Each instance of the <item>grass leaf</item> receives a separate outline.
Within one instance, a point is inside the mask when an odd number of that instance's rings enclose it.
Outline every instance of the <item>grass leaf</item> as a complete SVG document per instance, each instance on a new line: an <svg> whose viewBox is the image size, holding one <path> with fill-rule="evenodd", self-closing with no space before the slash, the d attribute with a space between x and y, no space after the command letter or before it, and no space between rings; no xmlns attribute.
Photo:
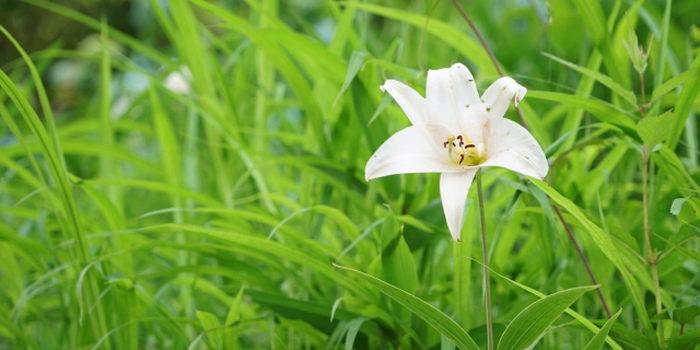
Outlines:
<svg viewBox="0 0 700 350"><path fill-rule="evenodd" d="M633 106L637 105L635 93L626 89L609 77L599 72L591 70L585 67L580 66L564 60L548 53L541 53L545 56L559 63L571 68L584 75L591 77L607 87L625 99Z"/></svg>
<svg viewBox="0 0 700 350"><path fill-rule="evenodd" d="M610 330L622 311L622 308L616 313L608 320L606 322L586 346L583 350L600 350L604 344L606 338Z"/></svg>
<svg viewBox="0 0 700 350"><path fill-rule="evenodd" d="M638 284L634 277L629 273L609 235L587 218L585 214L572 202L546 183L540 180L530 177L530 180L538 187L548 194L550 198L574 216L600 249L614 264L618 269L622 276L625 284L635 306L635 310L646 332L646 335L652 344L656 344L656 335L646 311L644 302L640 294Z"/></svg>
<svg viewBox="0 0 700 350"><path fill-rule="evenodd" d="M598 286L589 286L585 287L578 287L555 293L546 297L536 301L525 308L513 319L504 332L499 342L498 350L518 350L526 348L532 345L541 335L570 305L586 292L596 289Z"/></svg>
<svg viewBox="0 0 700 350"><path fill-rule="evenodd" d="M336 265L338 267L349 272L363 281L376 288L386 295L399 303L405 307L443 335L456 344L459 348L467 350L479 350L479 348L467 332L458 325L449 317L431 305L411 294L392 285L357 270Z"/></svg>

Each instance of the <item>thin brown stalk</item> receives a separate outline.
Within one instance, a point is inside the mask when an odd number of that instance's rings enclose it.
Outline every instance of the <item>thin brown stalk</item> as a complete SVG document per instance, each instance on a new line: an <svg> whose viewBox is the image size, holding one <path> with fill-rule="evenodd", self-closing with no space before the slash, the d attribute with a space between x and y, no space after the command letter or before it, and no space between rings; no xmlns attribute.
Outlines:
<svg viewBox="0 0 700 350"><path fill-rule="evenodd" d="M489 56L499 74L502 78L504 75L502 70L500 66L493 53L478 29L477 29L475 25L462 7L457 0L452 0L453 3L458 10L462 16L467 22L479 40Z"/></svg>
<svg viewBox="0 0 700 350"><path fill-rule="evenodd" d="M500 77L505 76L495 56L483 37L480 32L462 7L457 0L451 0L460 13L465 20L469 25L486 51L491 60L495 67ZM520 108L516 107L517 112L521 123L525 128L529 130L528 125Z"/></svg>
<svg viewBox="0 0 700 350"><path fill-rule="evenodd" d="M553 206L554 209L563 225L579 256L585 256L582 250L576 240L571 229L568 224L565 220L560 210L557 206ZM600 299L605 312L608 318L611 318L611 314L608 306L604 297L599 287L596 291ZM592 283L597 285L598 283L592 271L587 259L582 259L586 269L592 281Z"/></svg>
<svg viewBox="0 0 700 350"><path fill-rule="evenodd" d="M422 74L425 70L421 62L421 54L425 33L430 20L431 19L436 8L440 1L441 0L436 0L430 10L420 34L419 39L417 54L417 64Z"/></svg>

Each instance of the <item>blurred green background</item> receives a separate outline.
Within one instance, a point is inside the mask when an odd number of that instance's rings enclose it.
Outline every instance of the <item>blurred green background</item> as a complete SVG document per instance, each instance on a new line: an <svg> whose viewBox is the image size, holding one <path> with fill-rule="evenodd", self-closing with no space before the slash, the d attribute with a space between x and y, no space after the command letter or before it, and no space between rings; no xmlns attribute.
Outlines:
<svg viewBox="0 0 700 350"><path fill-rule="evenodd" d="M482 348L486 347L476 197L470 193L462 244L451 241L439 201L438 174L398 175L366 182L364 176L365 162L387 137L410 124L398 105L378 88L387 78L399 79L424 94L426 72L461 62L471 68L481 92L499 76L480 44L450 1L363 1L359 2L256 0L26 1L0 1L0 24L15 38L37 68L38 82L10 39L0 37L0 68L6 75L0 95L0 341L0 349L181 349L186 348L239 349L453 349L453 339L382 293L365 276L335 268L335 264L366 272L409 292L452 318ZM623 309L605 346L616 349L656 349L656 298L666 309L697 308L700 291L698 251L700 177L697 116L700 67L700 1L495 0L461 2L507 73L530 90L522 106L525 120L549 157L552 187L573 202L561 210L589 260L612 312ZM484 174L492 275L494 320L497 336L527 306L540 298L522 286L547 294L592 283L561 223L552 213L552 204L533 183L511 172L491 168ZM675 109L672 134L652 153L649 207L653 248L657 254L661 290L658 294L644 248L641 142L635 127L640 118L641 85L623 44L634 31L645 48L651 43L645 93L650 117ZM583 349L607 318L596 293L588 292L570 308L581 316L561 316L540 338L536 349ZM698 319L682 322L665 321L666 339L687 334L673 346L686 346L698 332ZM678 198L687 198L674 214L668 214ZM624 100L620 91L633 95L637 105ZM638 287L623 282L629 271ZM570 62L569 67L541 53ZM512 107L506 117L519 120ZM583 74L570 66L589 68ZM597 74L612 76L612 84Z"/></svg>

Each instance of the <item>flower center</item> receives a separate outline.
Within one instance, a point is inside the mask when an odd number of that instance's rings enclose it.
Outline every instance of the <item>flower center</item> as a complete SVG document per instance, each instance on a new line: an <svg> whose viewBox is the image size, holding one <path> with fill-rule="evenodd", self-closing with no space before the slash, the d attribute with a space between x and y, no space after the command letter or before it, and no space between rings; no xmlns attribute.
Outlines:
<svg viewBox="0 0 700 350"><path fill-rule="evenodd" d="M447 141L443 142L443 147L448 150L448 154L450 161L454 164L471 166L480 164L485 160L484 149L484 145L482 144L475 145L469 142L469 140L465 141L463 135L454 136L449 134L447 137Z"/></svg>

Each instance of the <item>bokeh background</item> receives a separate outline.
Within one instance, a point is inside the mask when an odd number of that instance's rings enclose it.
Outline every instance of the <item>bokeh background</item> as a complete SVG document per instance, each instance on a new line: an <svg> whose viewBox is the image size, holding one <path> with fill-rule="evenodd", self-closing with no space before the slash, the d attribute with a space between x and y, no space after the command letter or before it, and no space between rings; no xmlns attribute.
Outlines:
<svg viewBox="0 0 700 350"><path fill-rule="evenodd" d="M485 349L478 222L474 193L470 194L461 245L451 240L440 205L437 174L401 175L366 182L363 165L384 139L409 124L399 106L378 88L387 78L399 79L424 94L426 72L461 62L470 67L482 92L499 74L451 1L406 1L244 0L0 1L0 23L30 56L46 92L42 93L25 60L7 36L0 37L0 69L9 77L0 97L0 349L204 349L452 349L454 344L425 321L383 294L364 277L332 265L350 267L398 286L444 312ZM582 0L498 0L461 2L507 73L530 90L522 106L525 120L550 159L552 186L576 206L561 209L590 263L612 312L623 310L609 334L619 349L653 349L653 333L644 327L656 314L657 297L666 309L698 307L700 288L698 201L700 174L698 149L697 96L700 46L700 1L604 1L594 6ZM538 297L521 286L547 294L593 283L545 194L521 175L492 168L484 174L496 335ZM633 31L650 54L644 78L647 103L664 82L684 76L649 106L649 116L672 110L685 112L672 121L674 133L652 154L649 207L653 248L657 253L661 290L658 297L644 248L641 142L634 128L641 116L637 107L607 85L542 53L609 76L640 103L641 85L623 43ZM571 307L581 317L561 316L539 341L537 349L581 349L592 339L591 325L601 326L608 319L598 296L589 291ZM665 321L666 337L698 333L698 319L683 322ZM623 270L633 275L639 289L623 284ZM611 47L606 51L594 30L604 31ZM605 234L596 237L582 216ZM619 265L608 257L613 249L620 257ZM506 117L520 121L512 107Z"/></svg>

